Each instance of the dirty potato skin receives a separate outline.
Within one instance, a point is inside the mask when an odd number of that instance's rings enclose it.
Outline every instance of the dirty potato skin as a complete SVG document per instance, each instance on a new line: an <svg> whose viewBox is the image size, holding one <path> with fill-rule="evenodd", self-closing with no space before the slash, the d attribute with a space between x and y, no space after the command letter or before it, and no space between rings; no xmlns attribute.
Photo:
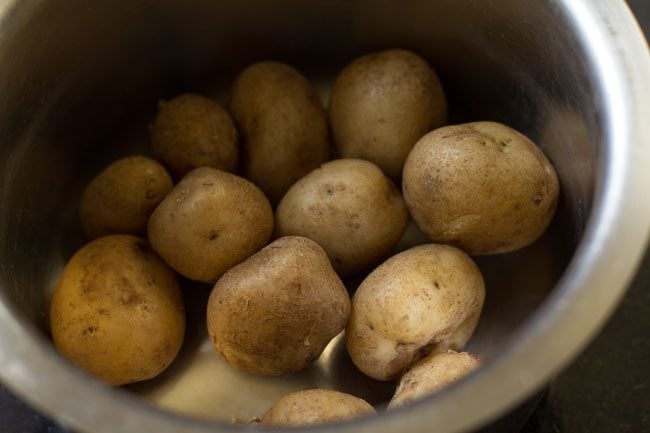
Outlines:
<svg viewBox="0 0 650 433"><path fill-rule="evenodd" d="M144 240L130 235L109 235L95 240L81 248L67 263L54 293L50 311L52 336L58 351L86 371L112 385L120 385L150 379L162 372L174 359L182 344L185 326L185 316L182 296L175 274L154 252Z"/></svg>
<svg viewBox="0 0 650 433"><path fill-rule="evenodd" d="M175 270L189 279L206 282L214 282L227 270L246 259L267 244L273 232L273 214L270 204L260 189L246 179L210 167L202 167L193 171L181 180L154 211L148 223L148 236L153 249Z"/></svg>
<svg viewBox="0 0 650 433"><path fill-rule="evenodd" d="M83 193L80 205L80 218L84 231L89 238L95 238L111 233L134 234L144 234L149 216L156 207L171 190L173 186L172 179L163 166L153 159L142 156L133 156L118 160L107 167L90 182Z"/></svg>
<svg viewBox="0 0 650 433"><path fill-rule="evenodd" d="M298 71L286 64L275 62L259 62L247 67L237 78L232 88L229 107L235 121L241 133L243 150L242 161L243 175L261 188L273 204L277 204L289 187L299 179L329 159L330 149L326 114L316 93L307 79Z"/></svg>
<svg viewBox="0 0 650 433"><path fill-rule="evenodd" d="M401 178L403 165L414 144L426 133L445 124L447 119L447 105L442 87L435 73L425 60L413 53L405 50L394 49L366 55L355 60L342 71L336 80L330 97L329 114L334 142L341 158L359 158L371 161L380 167L388 176L397 181Z"/></svg>
<svg viewBox="0 0 650 433"><path fill-rule="evenodd" d="M346 276L362 271L384 257L399 240L407 227L409 216L401 195L390 179L385 176L378 167L367 161L352 159L344 159L327 162L294 184L277 207L275 215L276 227L276 237L291 235L305 236L315 241L326 251L339 275Z"/></svg>
<svg viewBox="0 0 650 433"><path fill-rule="evenodd" d="M445 353L436 353L420 361L401 377L395 393L387 408L392 409L420 399L439 391L464 377L479 367L481 362L478 356L465 352L459 353L451 350Z"/></svg>
<svg viewBox="0 0 650 433"><path fill-rule="evenodd" d="M467 342L476 327L484 301L485 293L483 278L476 264L462 250L446 245L430 244L409 249L390 258L371 273L361 284L353 296L351 316L346 331L346 345L353 362L364 374L379 380L395 380L412 364L427 354L459 349Z"/></svg>
<svg viewBox="0 0 650 433"><path fill-rule="evenodd" d="M314 242L306 238L293 236L278 239L247 260L225 273L213 288L209 299L207 313L207 327L215 350L231 365L241 370L258 375L272 376L283 375L299 371L318 358L329 341L345 328L351 310L349 296L342 282L332 268L324 251Z"/></svg>
<svg viewBox="0 0 650 433"><path fill-rule="evenodd" d="M375 409L363 399L341 392L323 389L312 389L289 394L277 401L264 415L261 420L261 425L274 426L303 426L343 421L348 419L376 414Z"/></svg>
<svg viewBox="0 0 650 433"><path fill-rule="evenodd" d="M527 246L541 236L548 226L555 212L559 193L559 182L554 169L540 149L524 135L502 124L491 122L477 122L441 128L424 136L411 151L404 168L403 193L411 214L422 231L433 241L455 245L471 255L483 255L510 252Z"/></svg>
<svg viewBox="0 0 650 433"><path fill-rule="evenodd" d="M194 94L184 94L167 101L160 101L159 110L151 126L151 147L154 157L165 165L178 180L194 169L203 166L211 167L230 172L236 172L238 163L238 138L235 126L227 111L215 102L202 96Z"/></svg>

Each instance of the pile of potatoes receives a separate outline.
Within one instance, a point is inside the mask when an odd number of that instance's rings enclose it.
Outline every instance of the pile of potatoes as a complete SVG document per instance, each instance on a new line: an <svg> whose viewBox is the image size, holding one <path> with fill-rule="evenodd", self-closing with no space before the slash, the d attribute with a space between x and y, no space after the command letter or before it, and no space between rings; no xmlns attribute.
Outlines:
<svg viewBox="0 0 650 433"><path fill-rule="evenodd" d="M273 62L254 63L235 79L225 108L203 96L188 93L162 102L150 128L151 157L134 156L115 161L89 183L80 202L80 222L90 241L68 260L51 302L51 330L56 349L80 367L113 386L152 379L170 365L181 348L185 329L185 314L178 276L213 285L207 308L207 332L216 352L235 369L263 376L291 375L316 361L329 342L344 329L347 351L360 372L378 380L399 381L388 410L418 399L455 382L479 366L479 356L461 351L477 326L485 297L484 280L471 256L510 252L531 244L544 232L553 217L560 189L555 171L540 149L524 135L500 123L480 122L448 126L445 93L433 69L419 56L406 50L389 50L359 57L342 70L334 84L326 112L308 79L289 65ZM257 420L264 425L299 425L329 422L375 413L375 408L357 397L331 390L307 390L285 396ZM388 257L400 240L412 218L431 242ZM366 274L352 298L341 279Z"/></svg>

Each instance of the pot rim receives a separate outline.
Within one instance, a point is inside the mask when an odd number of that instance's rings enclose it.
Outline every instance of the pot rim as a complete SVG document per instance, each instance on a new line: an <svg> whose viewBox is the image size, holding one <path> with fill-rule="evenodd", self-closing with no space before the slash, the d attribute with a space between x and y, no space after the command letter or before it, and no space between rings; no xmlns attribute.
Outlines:
<svg viewBox="0 0 650 433"><path fill-rule="evenodd" d="M427 431L435 424L441 432L462 432L481 426L513 407L540 388L583 349L603 325L620 301L645 251L650 225L650 205L644 204L646 186L650 184L650 125L646 120L650 117L650 58L645 40L631 12L623 0L588 0L556 1L557 10L574 26L594 72L599 91L607 101L603 117L607 147L601 156L600 183L584 236L567 270L545 302L505 346L503 353L488 361L479 372L438 394L415 404L376 416L339 424L308 428L312 431L345 433ZM159 433L186 432L206 433L253 430L251 426L218 424L172 413L156 407L120 389L114 390L85 374L57 354L50 341L27 319L10 308L0 296L0 378L10 389L58 422L81 431L104 433L155 431ZM41 1L9 0L0 5L0 24L35 6Z"/></svg>

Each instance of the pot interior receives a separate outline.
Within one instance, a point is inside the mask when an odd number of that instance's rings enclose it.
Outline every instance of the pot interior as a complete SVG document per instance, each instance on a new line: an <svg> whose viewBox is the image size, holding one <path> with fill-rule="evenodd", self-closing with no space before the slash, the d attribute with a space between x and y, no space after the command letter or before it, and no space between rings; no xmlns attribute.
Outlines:
<svg viewBox="0 0 650 433"><path fill-rule="evenodd" d="M330 85L339 70L356 56L377 50L399 47L410 49L425 57L438 72L448 95L452 123L479 120L501 121L519 129L539 144L558 170L562 191L557 214L547 233L536 244L515 253L476 259L486 279L487 297L482 319L467 349L489 358L519 330L548 296L568 264L580 240L590 211L602 138L600 102L584 49L552 2L446 0L430 1L311 1L142 1L136 2L71 0L63 6L57 2L29 2L5 12L0 39L0 298L22 315L25 327L32 324L47 336L49 299L65 261L85 242L79 228L78 205L83 186L106 164L122 156L148 153L148 127L160 100L188 91L208 95L223 103L235 74L258 59L284 61L296 67L315 83L326 105ZM365 378L352 364L339 335L314 365L296 376L260 379L228 367L210 347L205 330L204 313L209 287L185 281L188 333L180 356L164 374L151 381L126 388L171 410L222 421L259 416L279 397L293 390L324 387L347 391L380 406L391 397L395 385ZM411 227L400 247L423 242L415 227Z"/></svg>

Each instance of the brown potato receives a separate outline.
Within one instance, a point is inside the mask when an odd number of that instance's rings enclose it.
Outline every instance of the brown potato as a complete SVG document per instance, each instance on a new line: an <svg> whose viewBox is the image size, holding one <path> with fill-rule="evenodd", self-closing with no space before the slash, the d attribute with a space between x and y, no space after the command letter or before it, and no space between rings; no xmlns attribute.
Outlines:
<svg viewBox="0 0 650 433"><path fill-rule="evenodd" d="M376 164L392 179L399 181L405 160L415 143L426 133L445 124L447 117L447 105L442 87L435 73L425 60L411 52L403 50L389 50L363 56L349 64L339 75L331 92L329 112L334 142L341 158L359 158L368 160Z"/></svg>
<svg viewBox="0 0 650 433"><path fill-rule="evenodd" d="M471 255L480 255L510 252L531 244L545 231L555 213L559 192L559 183L555 171L540 149L527 137L504 125L492 122L478 122L446 127L430 132L418 142L410 154L404 168L403 192L411 214L420 228L431 240L457 246Z"/></svg>
<svg viewBox="0 0 650 433"><path fill-rule="evenodd" d="M244 262L225 273L214 287L208 302L207 319L208 331L215 349L228 363L241 370L255 374L272 376L288 374L302 369L318 358L329 341L343 330L348 320L350 309L350 300L345 287L332 268L324 251L313 241L300 237L285 237L275 241Z"/></svg>
<svg viewBox="0 0 650 433"><path fill-rule="evenodd" d="M261 249L270 239L273 229L273 211L262 191L246 179L210 167L202 167L191 172L180 181L152 214L148 224L148 236L153 249L175 270L189 279L213 283L226 271Z"/></svg>
<svg viewBox="0 0 650 433"><path fill-rule="evenodd" d="M336 270L341 276L347 276L366 269L387 254L398 241L407 227L409 216L401 195L392 182L373 164L367 161L352 159L344 159L326 163L306 176L291 187L276 209L276 236L295 235L305 236L317 242L326 251Z"/></svg>
<svg viewBox="0 0 650 433"><path fill-rule="evenodd" d="M483 278L477 266L464 252L451 246L431 244L412 248L390 258L371 273L361 284L352 298L352 308L350 320L346 329L346 345L353 361L360 370L369 376L379 380L391 380L400 376L409 366L427 354L460 349L468 340L476 327L484 301L485 293Z"/></svg>
<svg viewBox="0 0 650 433"><path fill-rule="evenodd" d="M449 352L434 354L420 361L401 377L395 393L388 406L389 410L420 399L439 391L464 377L480 366L480 357L464 352L447 351Z"/></svg>
<svg viewBox="0 0 650 433"><path fill-rule="evenodd" d="M259 62L248 67L238 76L233 86L229 106L242 135L243 159L242 163L244 176L258 185L265 193L272 203L276 204L293 183L329 159L330 151L326 114L314 90L308 80L296 70L286 64L275 62Z"/></svg>
<svg viewBox="0 0 650 433"><path fill-rule="evenodd" d="M376 414L375 409L363 399L341 392L323 389L312 389L289 394L277 401L264 415L261 420L261 425L276 426L303 426L344 421L353 418Z"/></svg>
<svg viewBox="0 0 650 433"><path fill-rule="evenodd" d="M231 118L227 111L215 102L202 96L194 94L184 94L167 101L161 101L159 105L159 111L151 127L151 147L154 157L163 163L179 179L194 169L203 166L211 167L230 172L236 172L238 163L238 143L237 131Z"/></svg>
<svg viewBox="0 0 650 433"><path fill-rule="evenodd" d="M149 216L173 187L172 179L162 165L152 159L141 156L133 156L121 159L111 164L92 180L86 188L83 194L80 205L80 219L83 228L88 237L95 238L111 233L134 234L144 234Z"/></svg>
<svg viewBox="0 0 650 433"><path fill-rule="evenodd" d="M51 327L54 343L58 351L86 371L112 385L120 385L150 379L162 372L174 359L182 344L185 326L185 316L182 296L175 274L153 251L144 240L130 235L109 235L95 240L81 248L67 263L54 293L51 305Z"/></svg>

